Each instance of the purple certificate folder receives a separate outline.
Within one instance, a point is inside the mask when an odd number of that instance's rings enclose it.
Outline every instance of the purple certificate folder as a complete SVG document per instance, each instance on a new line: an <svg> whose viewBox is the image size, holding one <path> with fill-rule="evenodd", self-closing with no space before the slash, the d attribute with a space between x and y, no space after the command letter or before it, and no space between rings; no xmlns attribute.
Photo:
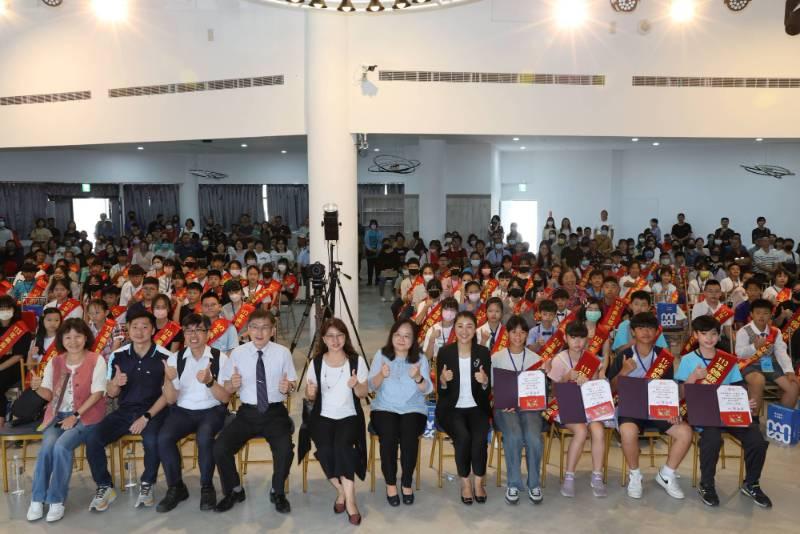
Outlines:
<svg viewBox="0 0 800 534"><path fill-rule="evenodd" d="M518 408L519 404L518 395L518 388L517 373L513 371L503 369L493 368L493 381L492 385L494 400L494 407L497 409L503 409Z"/></svg>
<svg viewBox="0 0 800 534"><path fill-rule="evenodd" d="M684 391L687 405L688 419L689 424L693 426L706 427L720 427L724 426L721 419L717 394L717 385L701 384L684 384Z"/></svg>
<svg viewBox="0 0 800 534"><path fill-rule="evenodd" d="M626 376L617 377L618 417L627 417L641 420L645 420L649 419L648 408L648 380L640 378L633 378Z"/></svg>
<svg viewBox="0 0 800 534"><path fill-rule="evenodd" d="M554 384L554 392L558 404L559 416L561 424L586 423L586 415L580 388L576 383L570 382L565 383L558 383Z"/></svg>

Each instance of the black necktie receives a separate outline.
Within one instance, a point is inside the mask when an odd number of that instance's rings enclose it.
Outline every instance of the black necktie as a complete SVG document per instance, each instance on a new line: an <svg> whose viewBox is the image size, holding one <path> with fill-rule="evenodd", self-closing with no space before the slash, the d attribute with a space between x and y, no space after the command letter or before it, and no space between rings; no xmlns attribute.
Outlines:
<svg viewBox="0 0 800 534"><path fill-rule="evenodd" d="M256 367L257 382L256 386L257 390L257 408L260 413L266 413L269 405L267 389L266 374L264 363L262 357L263 351L259 350L257 351L258 357Z"/></svg>

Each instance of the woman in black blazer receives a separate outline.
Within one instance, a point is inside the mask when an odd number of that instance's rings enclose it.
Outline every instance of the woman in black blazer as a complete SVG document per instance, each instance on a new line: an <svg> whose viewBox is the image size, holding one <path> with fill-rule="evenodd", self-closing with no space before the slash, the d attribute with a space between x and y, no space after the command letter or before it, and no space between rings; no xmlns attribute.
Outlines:
<svg viewBox="0 0 800 534"><path fill-rule="evenodd" d="M486 494L483 482L487 461L487 439L491 410L489 398L490 393L491 357L488 348L478 344L475 334L477 327L476 317L470 312L464 311L456 315L455 326L457 342L440 348L437 357L437 401L436 414L439 424L451 438L453 442L458 473L462 480L461 499L464 504L471 505L474 499L479 503L486 503ZM474 474L474 489L470 479L470 473Z"/></svg>

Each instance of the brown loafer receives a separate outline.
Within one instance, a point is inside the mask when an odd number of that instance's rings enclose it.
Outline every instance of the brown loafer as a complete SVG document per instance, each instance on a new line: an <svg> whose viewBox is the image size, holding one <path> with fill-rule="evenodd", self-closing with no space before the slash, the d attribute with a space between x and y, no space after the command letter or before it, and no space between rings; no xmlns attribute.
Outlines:
<svg viewBox="0 0 800 534"><path fill-rule="evenodd" d="M352 514L347 513L348 520L351 524L356 526L360 525L361 521L362 518L360 513Z"/></svg>
<svg viewBox="0 0 800 534"><path fill-rule="evenodd" d="M333 509L336 514L340 514L346 511L345 503L342 503L334 502Z"/></svg>

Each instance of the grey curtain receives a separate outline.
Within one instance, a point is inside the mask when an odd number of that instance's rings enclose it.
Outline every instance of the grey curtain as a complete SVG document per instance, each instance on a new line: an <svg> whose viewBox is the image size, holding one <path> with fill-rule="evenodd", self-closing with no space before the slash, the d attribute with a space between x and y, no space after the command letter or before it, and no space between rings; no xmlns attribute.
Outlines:
<svg viewBox="0 0 800 534"><path fill-rule="evenodd" d="M199 189L199 202L201 219L205 228L205 222L209 216L213 216L216 223L222 224L223 228L229 232L232 224L238 224L242 214L248 214L253 223L260 222L265 219L262 194L263 185L229 184L200 184Z"/></svg>
<svg viewBox="0 0 800 534"><path fill-rule="evenodd" d="M27 239L34 226L37 218L47 218L50 202L54 207L53 214L57 228L64 231L69 221L73 219L72 198L109 198L111 207L110 218L118 228L118 184L92 184L92 192L82 193L81 183L39 183L5 182L0 185L0 214L6 217L7 225L18 233L21 239Z"/></svg>
<svg viewBox="0 0 800 534"><path fill-rule="evenodd" d="M175 215L179 214L179 185L175 184L125 184L123 190L124 208L126 212L134 211L143 230L146 231L148 223L156 219L157 215L162 214L168 219Z"/></svg>
<svg viewBox="0 0 800 534"><path fill-rule="evenodd" d="M282 218L284 223L294 230L304 224L309 214L309 207L308 186L304 184L302 185L295 185L286 184L282 185L267 185L268 214L271 218L279 214Z"/></svg>

